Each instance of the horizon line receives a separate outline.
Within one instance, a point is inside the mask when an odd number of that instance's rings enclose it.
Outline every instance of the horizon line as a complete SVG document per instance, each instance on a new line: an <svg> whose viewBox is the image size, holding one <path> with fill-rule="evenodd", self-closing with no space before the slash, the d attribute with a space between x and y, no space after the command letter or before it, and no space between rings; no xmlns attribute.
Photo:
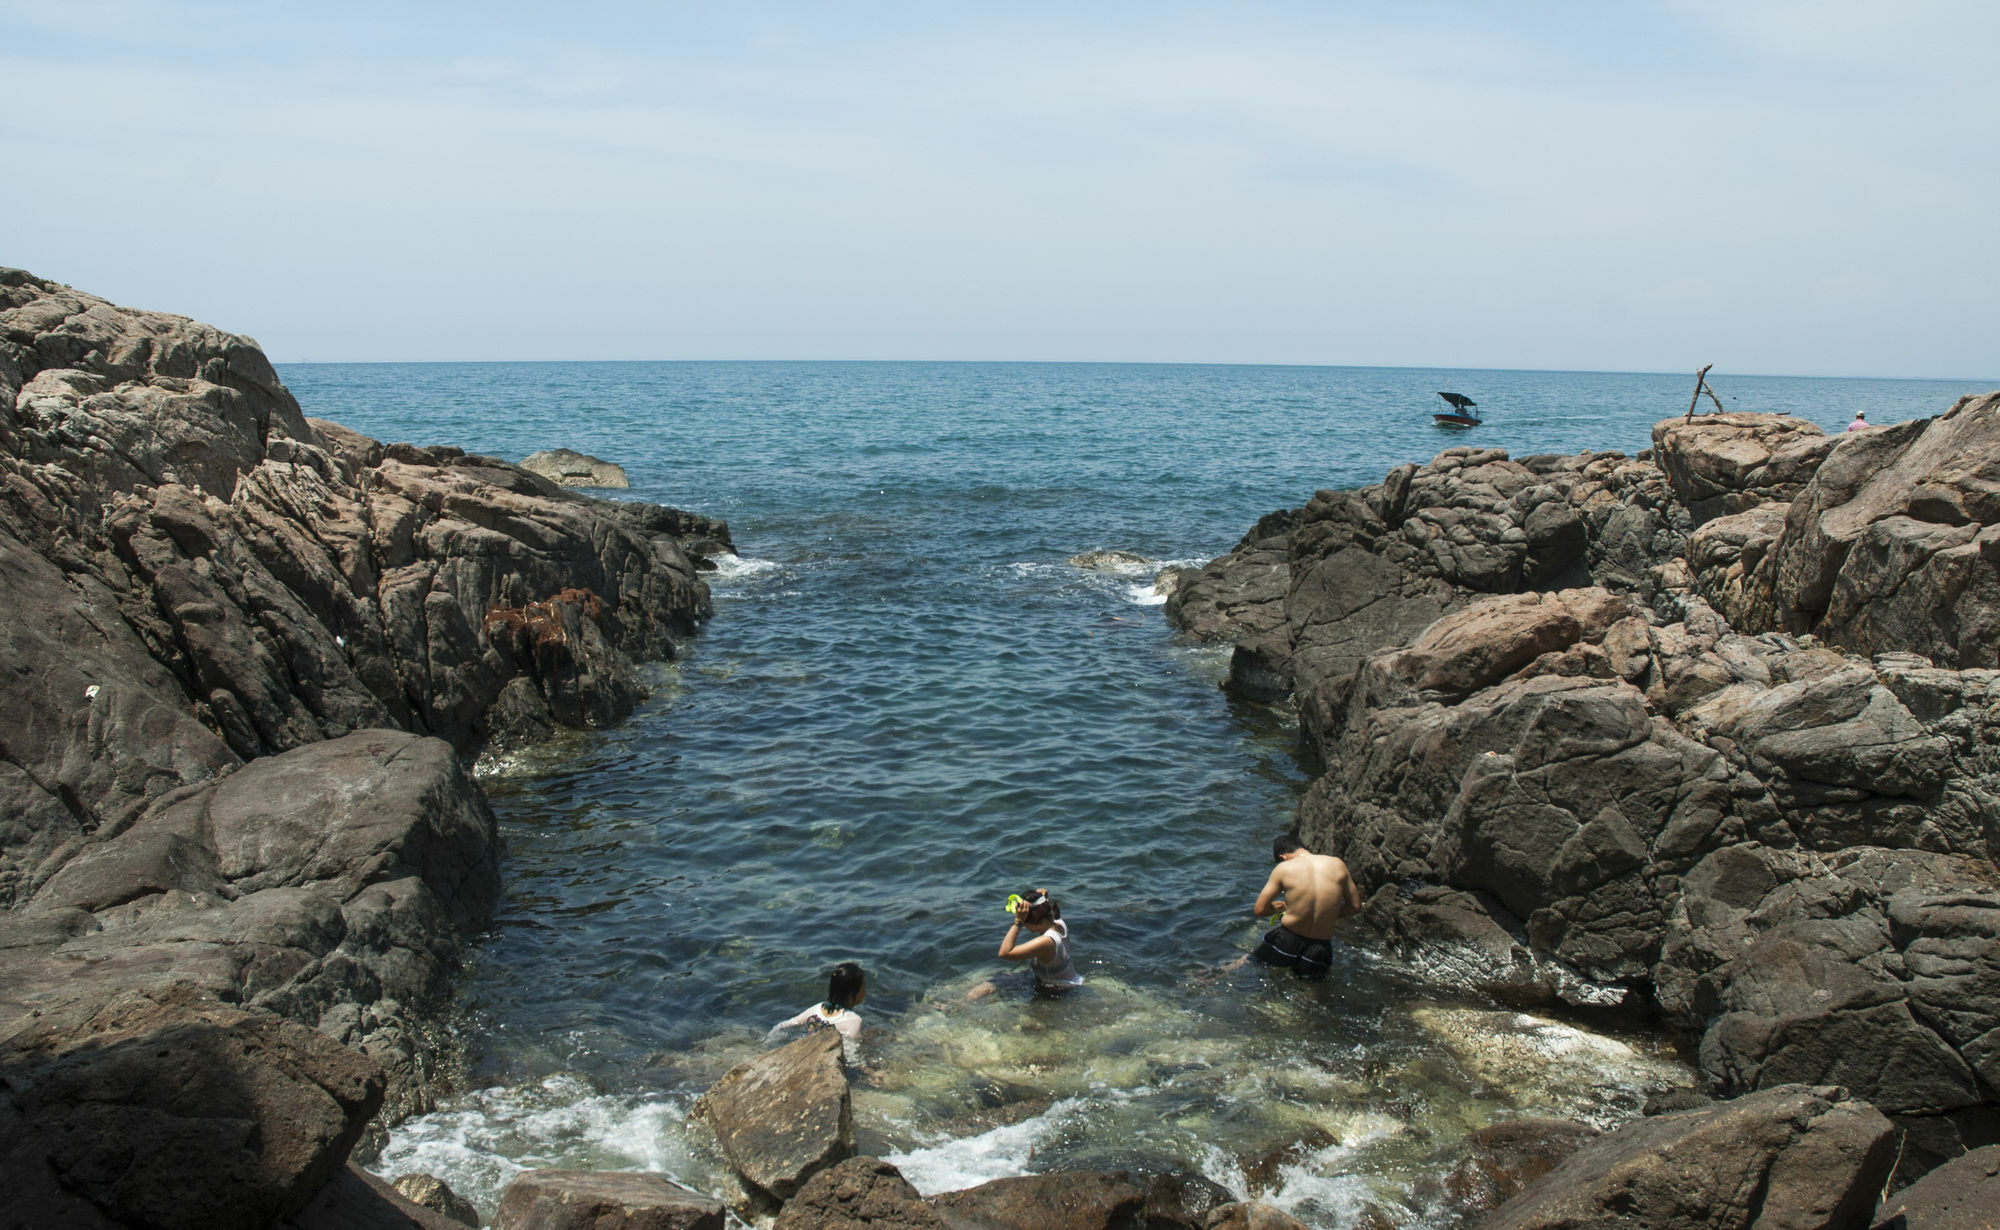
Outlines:
<svg viewBox="0 0 2000 1230"><path fill-rule="evenodd" d="M1019 366L1223 367L1236 368L1290 368L1365 371L1489 372L1515 374L1569 374L1623 376L1671 376L1696 374L1658 370L1581 368L1458 366L1439 364L1368 364L1179 360L1040 359L721 358L618 359L405 359L271 360L274 366L392 366L693 364L799 364ZM1723 378L1827 380L1863 380L1942 383L1988 383L2000 391L2000 377L1875 375L1768 372L1723 372Z"/></svg>

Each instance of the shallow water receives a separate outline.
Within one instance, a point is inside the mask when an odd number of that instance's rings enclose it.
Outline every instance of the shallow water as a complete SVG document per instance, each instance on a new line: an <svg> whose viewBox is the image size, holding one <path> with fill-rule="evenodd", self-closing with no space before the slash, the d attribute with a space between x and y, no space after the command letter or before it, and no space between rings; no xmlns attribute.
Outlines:
<svg viewBox="0 0 2000 1230"><path fill-rule="evenodd" d="M714 1189L717 1162L681 1125L688 1103L733 1063L765 1046L767 1027L821 997L828 965L853 958L869 968L870 1079L856 1088L857 1131L927 1191L1060 1166L1196 1167L1240 1193L1260 1192L1320 1227L1352 1225L1371 1204L1406 1225L1440 1223L1428 1185L1466 1129L1527 1113L1613 1123L1689 1072L1645 1038L1606 1039L1452 994L1385 954L1344 946L1334 979L1312 987L1257 969L1217 970L1259 938L1248 908L1306 779L1286 717L1221 695L1227 650L1185 644L1167 628L1147 569L1095 574L1064 561L1092 547L1131 549L1156 562L1202 560L1224 551L1261 514L1463 442L1527 452L1644 447L1652 420L1685 411L1688 377L1351 369L780 363L740 364L306 365L282 371L308 411L383 438L449 443L514 458L564 445L624 463L640 497L728 517L744 557L712 576L718 614L680 661L654 669L652 698L630 722L480 766L510 844L500 918L477 945L457 1024L471 1058L467 1092L447 1108L397 1129L377 1168L436 1172L489 1214L510 1175L529 1165L653 1169ZM1087 987L1066 999L1037 999L1017 983L977 1005L956 1001L995 969L1005 897L1033 883L1061 898ZM1876 422L1938 412L1977 384L1724 378L1735 409L1788 409L1836 430L1862 405ZM1470 392L1492 417L1470 435L1432 427L1433 389Z"/></svg>

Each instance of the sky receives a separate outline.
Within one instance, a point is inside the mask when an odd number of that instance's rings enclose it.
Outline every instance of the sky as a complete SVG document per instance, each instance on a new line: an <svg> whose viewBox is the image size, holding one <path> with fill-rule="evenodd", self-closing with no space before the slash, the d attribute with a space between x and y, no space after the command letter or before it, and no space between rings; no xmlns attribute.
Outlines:
<svg viewBox="0 0 2000 1230"><path fill-rule="evenodd" d="M180 312L258 338L276 361L588 359L994 359L1389 365L1890 376L2000 378L2000 5L1987 0L1674 0L1662 3L1154 3L310 4L0 0L0 261L135 306Z"/></svg>

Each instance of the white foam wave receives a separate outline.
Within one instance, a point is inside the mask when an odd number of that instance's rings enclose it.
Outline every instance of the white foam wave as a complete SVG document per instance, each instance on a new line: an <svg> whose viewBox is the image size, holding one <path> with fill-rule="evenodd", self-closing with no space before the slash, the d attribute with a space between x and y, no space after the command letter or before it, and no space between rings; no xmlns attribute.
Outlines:
<svg viewBox="0 0 2000 1230"><path fill-rule="evenodd" d="M973 1136L944 1141L938 1145L891 1153L886 1157L922 1195L928 1196L978 1185L999 1178L1030 1173L1038 1146L1062 1126L1062 1120L1080 1110L1080 1099L1066 1099L1056 1102L1043 1114Z"/></svg>
<svg viewBox="0 0 2000 1230"><path fill-rule="evenodd" d="M641 1171L664 1174L688 1186L700 1187L700 1166L685 1140L682 1108L653 1097L595 1094L587 1083L571 1075L558 1075L524 1086L490 1088L469 1093L455 1106L410 1119L397 1127L371 1169L388 1181L413 1172L433 1174L490 1216L506 1186L525 1169L556 1168Z"/></svg>
<svg viewBox="0 0 2000 1230"><path fill-rule="evenodd" d="M746 557L726 553L708 557L717 567L708 575L720 581L732 581L748 579L770 572L781 566L775 561Z"/></svg>

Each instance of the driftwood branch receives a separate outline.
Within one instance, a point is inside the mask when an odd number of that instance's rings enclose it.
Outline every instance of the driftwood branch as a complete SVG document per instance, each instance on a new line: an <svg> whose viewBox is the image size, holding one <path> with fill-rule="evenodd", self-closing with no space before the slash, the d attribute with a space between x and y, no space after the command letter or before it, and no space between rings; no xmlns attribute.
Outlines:
<svg viewBox="0 0 2000 1230"><path fill-rule="evenodd" d="M1712 363L1702 367L1697 373L1697 381L1694 392L1691 397L1690 406L1685 419L1691 421L1701 396L1707 390L1705 384L1706 375L1712 369ZM1721 407L1719 400L1716 400L1713 393L1709 392L1712 401L1716 402L1719 411Z"/></svg>

